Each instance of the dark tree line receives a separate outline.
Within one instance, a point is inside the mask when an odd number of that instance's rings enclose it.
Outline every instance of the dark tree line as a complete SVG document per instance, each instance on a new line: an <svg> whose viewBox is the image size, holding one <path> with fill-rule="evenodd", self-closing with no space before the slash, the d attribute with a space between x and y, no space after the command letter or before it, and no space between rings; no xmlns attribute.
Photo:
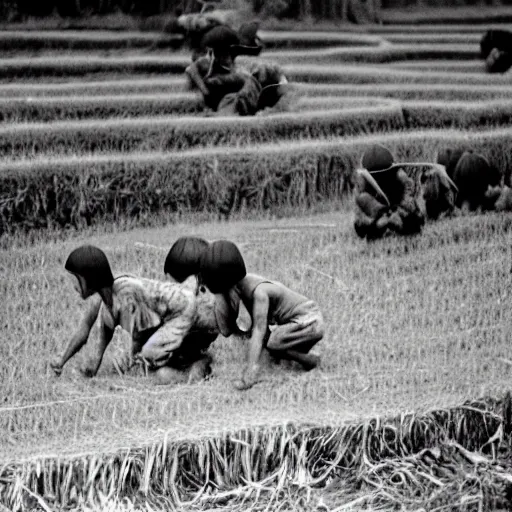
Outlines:
<svg viewBox="0 0 512 512"><path fill-rule="evenodd" d="M196 0L36 0L0 0L0 12L4 20L14 15L23 16L47 16L55 14L65 17L76 17L94 14L108 14L120 11L127 14L147 16L165 13L178 13L199 12L201 8L201 2Z"/></svg>
<svg viewBox="0 0 512 512"><path fill-rule="evenodd" d="M380 10L384 8L398 8L403 7L485 5L511 4L512 0L447 0L413 0L245 0L257 14L294 19L298 18L331 19L348 20L358 22L378 21ZM199 12L204 3L218 3L222 0L0 0L0 15L5 21L14 17L59 15L65 17L77 17L95 14L107 14L120 11L127 14L145 16Z"/></svg>

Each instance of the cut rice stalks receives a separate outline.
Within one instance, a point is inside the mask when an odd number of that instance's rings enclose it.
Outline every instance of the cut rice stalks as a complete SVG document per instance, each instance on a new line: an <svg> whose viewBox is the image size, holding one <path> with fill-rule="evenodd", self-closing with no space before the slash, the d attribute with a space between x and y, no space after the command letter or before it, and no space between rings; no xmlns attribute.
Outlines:
<svg viewBox="0 0 512 512"><path fill-rule="evenodd" d="M14 512L37 507L43 510L52 510L56 507L72 508L88 506L107 511L106 503L123 501L153 507L184 510L205 510L230 503L230 510L268 509L279 496L280 510L300 510L299 503L309 503L309 510L349 510L370 508L374 510L484 510L508 506L512 487L512 460L510 456L510 437L512 417L512 397L509 393L499 399L487 398L450 409L437 409L421 415L408 413L388 420L378 418L336 427L287 424L276 428L257 427L206 438L176 441L165 438L159 443L115 453L93 454L79 458L51 458L4 464L0 472L0 503Z"/></svg>

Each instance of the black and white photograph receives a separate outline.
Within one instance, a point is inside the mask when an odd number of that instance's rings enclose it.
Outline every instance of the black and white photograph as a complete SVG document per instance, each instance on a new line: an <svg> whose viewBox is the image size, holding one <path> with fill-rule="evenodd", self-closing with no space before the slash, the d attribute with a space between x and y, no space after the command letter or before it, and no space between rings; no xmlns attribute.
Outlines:
<svg viewBox="0 0 512 512"><path fill-rule="evenodd" d="M0 0L0 512L506 512L512 505L512 0Z"/></svg>

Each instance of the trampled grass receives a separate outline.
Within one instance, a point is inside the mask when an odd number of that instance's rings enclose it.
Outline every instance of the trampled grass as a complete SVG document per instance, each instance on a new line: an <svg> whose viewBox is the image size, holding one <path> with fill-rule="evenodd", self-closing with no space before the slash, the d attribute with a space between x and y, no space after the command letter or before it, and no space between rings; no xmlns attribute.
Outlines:
<svg viewBox="0 0 512 512"><path fill-rule="evenodd" d="M0 79L48 76L61 77L90 75L107 72L128 73L182 73L190 61L186 55L132 55L107 57L94 54L83 54L79 55L61 56L56 60L55 56L6 58L0 59ZM394 60L439 58L444 59L475 59L478 55L478 46L456 45L382 45L378 47L339 48L297 51L267 51L264 58L283 64L296 60L305 63L369 63L390 62Z"/></svg>
<svg viewBox="0 0 512 512"><path fill-rule="evenodd" d="M120 31L98 30L90 31L78 30L0 30L0 48L7 51L18 50L28 50L32 51L44 49L69 50L109 50L143 48L148 49L156 49L164 47L179 48L183 41L183 35L157 32ZM379 36L360 33L343 32L339 33L324 33L301 31L278 31L260 30L259 35L267 48L280 48L284 47L299 48L306 48L332 46L375 46L384 40Z"/></svg>
<svg viewBox="0 0 512 512"><path fill-rule="evenodd" d="M410 73L411 83L407 83L402 71L397 72L397 81L378 82L379 88L375 88L379 71L383 74L385 81L392 73L386 68L379 68L371 70L367 69L356 75L353 69L348 69L349 80L348 84L340 74L340 79L331 83L293 82L299 94L311 97L322 96L372 96L376 97L387 96L399 99L433 99L462 100L489 99L512 96L512 92L503 80L498 79L497 83L489 81L477 84L465 83L450 83L450 73L443 73L445 81L437 83L423 83L418 81L418 70ZM24 82L0 84L0 98L34 98L47 97L49 101L56 101L54 97L71 96L112 96L182 94L186 91L186 82L182 77L148 78L141 78L135 75L129 78L116 80L111 79L70 81L58 83L38 83ZM464 78L464 73L457 73L456 79ZM455 69L458 63L454 63Z"/></svg>

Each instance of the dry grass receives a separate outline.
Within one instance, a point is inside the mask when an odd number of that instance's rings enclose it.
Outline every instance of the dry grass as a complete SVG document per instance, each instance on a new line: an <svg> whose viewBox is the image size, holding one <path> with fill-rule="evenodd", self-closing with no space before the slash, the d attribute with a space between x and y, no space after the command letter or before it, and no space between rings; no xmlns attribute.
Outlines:
<svg viewBox="0 0 512 512"><path fill-rule="evenodd" d="M313 84L301 83L296 85L300 94L314 97L331 96L342 97L348 95L353 96L379 98L387 97L399 100L444 100L448 103L454 101L475 101L480 100L484 101L503 98L510 98L512 94L510 87L503 84L499 85L490 85L452 84L440 83L434 84L414 83L410 84L404 83L379 83L377 88L374 83L356 84Z"/></svg>
<svg viewBox="0 0 512 512"><path fill-rule="evenodd" d="M292 80L301 82L312 83L339 84L372 84L376 85L385 84L430 84L461 85L503 85L509 83L510 79L507 74L488 74L483 72L477 73L450 71L433 71L426 73L420 70L402 70L393 68L392 63L387 66L363 64L358 65L351 63L343 65L309 63L305 66L299 63L283 64L283 69ZM396 59L402 61L404 56ZM470 60L474 60L474 54ZM426 58L421 56L420 60Z"/></svg>
<svg viewBox="0 0 512 512"><path fill-rule="evenodd" d="M452 83L450 78L453 74L444 72L437 83L421 83L419 73L414 70L403 78L402 72L397 72L394 82L391 71L386 68L377 65L370 71L367 67L361 68L358 77L354 73L353 68L348 68L346 79L341 73L336 83L311 83L297 82L296 86L301 95L310 97L323 96L388 96L400 99L430 99L461 100L471 101L481 99L505 98L511 96L510 87L498 76L495 81L484 75L478 75L488 83ZM0 98L30 98L37 102L39 97L45 97L50 101L56 101L55 97L127 96L134 95L148 96L169 94L170 97L177 94L184 94L186 81L181 77L164 77L143 78L135 75L126 78L115 80L108 78L101 80L73 80L52 83L45 79L44 83L21 82L0 84ZM354 77L355 83L345 83L351 80L350 76ZM457 73L456 77L464 77L464 73ZM458 63L454 62L452 68L457 68ZM379 74L384 74L383 78L379 79ZM428 77L424 77L424 82L428 82ZM375 87L376 82L379 86L377 91Z"/></svg>
<svg viewBox="0 0 512 512"><path fill-rule="evenodd" d="M283 139L299 140L305 138L314 139L336 136L348 136L377 131L391 132L404 127L401 107L396 101L382 100L382 105L356 108L346 108L346 100L340 99L341 108L336 108L336 104L331 102L332 109L327 110L311 110L303 112L279 112L274 115L232 117L161 116L120 119L97 119L81 121L65 121L48 123L13 123L0 126L0 155L14 159L36 153L57 155L91 153L184 150L199 146L239 146L274 142Z"/></svg>
<svg viewBox="0 0 512 512"><path fill-rule="evenodd" d="M490 159L509 181L510 174L510 128L477 132L462 132L455 130L441 130L383 133L364 136L324 139L309 138L298 141L234 147L224 146L175 152L118 153L101 155L75 155L71 157L40 156L37 160L6 161L0 167L3 196L0 205L0 233L11 233L19 229L66 226L82 227L104 220L117 222L132 218L144 223L153 212L172 218L194 212L207 212L227 216L239 213L246 216L265 211L276 213L287 207L311 208L330 200L342 200L352 187L352 172L359 163L362 153L369 144L378 143L388 146L398 160L427 161L435 158L436 152L447 145L470 145Z"/></svg>
<svg viewBox="0 0 512 512"><path fill-rule="evenodd" d="M355 237L346 212L332 215L268 222L170 226L160 229L90 236L58 243L38 243L1 252L3 293L12 299L2 303L1 314L13 343L2 344L3 373L1 377L6 399L0 413L3 460L25 462L4 467L4 478L25 467L20 477L31 490L41 490L37 467L45 476L45 496L92 499L101 491L112 499L111 486L129 495L144 489L149 461L153 461L150 496L176 500L167 491L175 486L182 502L203 488L205 475L210 474L217 498L225 491L228 499L250 498L268 476L267 488L287 492L278 482L297 479L305 485L330 483L332 476L361 479L345 489L371 506L391 502L380 482L396 486L394 473L420 477L410 503L448 498L451 486L436 494L436 485L424 475L426 461L417 452L453 440L476 452L498 430L503 403L486 405L485 422L463 408L448 413L448 409L476 396L499 395L508 385L510 317L508 303L511 222L507 216L494 215L463 217L428 225L422 236L409 239L392 238L368 245ZM242 343L238 340L221 340L214 345L215 371L211 383L157 390L142 376L117 374L113 365L127 347L124 337L117 338L97 379L85 381L73 371L91 353L86 349L56 381L47 370L46 362L68 337L80 314L80 301L66 285L62 267L66 253L78 243L91 242L106 248L115 272L128 271L159 278L166 251L178 235L191 232L211 238L228 237L240 243L250 269L281 280L318 301L328 321L327 335L321 347L324 357L321 369L302 376L293 368L271 366L264 374L264 381L245 394L231 391L231 380L241 371ZM279 453L276 443L289 447L270 467L262 452L250 453L257 446L265 447L265 453ZM287 422L325 426L318 430L283 430L279 425ZM479 465L474 465L482 482L501 481ZM235 445L225 445L231 437L203 437L218 431L234 432ZM178 472L172 485L158 476L174 466ZM124 486L116 483L128 461L131 475ZM397 430L405 437L396 447L387 435ZM404 496L408 487L394 489L395 501ZM473 497L483 503L491 496L487 490ZM420 431L412 438L410 421L417 421ZM88 463L67 463L73 453ZM397 413L415 410L417 415L393 418ZM372 432L372 441L364 441L366 429ZM346 462L331 457L341 456L346 446ZM446 448L457 462L457 449ZM431 408L442 408L441 413L427 414ZM38 438L37 449L27 441ZM40 463L30 462L37 453ZM361 472L350 476L351 467ZM385 416L388 421L370 420Z"/></svg>
<svg viewBox="0 0 512 512"><path fill-rule="evenodd" d="M153 94L105 94L89 96L84 95L76 96L67 95L59 96L45 96L46 91L41 91L42 96L24 97L19 90L19 97L2 98L0 93L0 120L5 123L64 122L93 119L103 126L106 120L113 124L119 121L119 118L131 119L141 117L157 117L159 121L165 116L179 116L195 114L205 115L205 109L210 117L213 113L205 108L202 98L198 93L188 92L177 92ZM377 107L387 106L392 102L387 99L378 98L323 96L308 96L299 89L294 98L290 100L288 110L298 112L323 109L321 108L351 109L370 106ZM202 119L198 124L212 125L212 121ZM184 122L168 119L170 125ZM96 145L91 136L85 136L91 143ZM74 151L78 149L78 145L73 145ZM31 125L24 125L29 130ZM75 128L82 126L74 124ZM236 125L237 120L231 122Z"/></svg>
<svg viewBox="0 0 512 512"><path fill-rule="evenodd" d="M70 79L64 82L52 82L47 79L43 82L19 81L15 84L7 83L0 84L0 97L16 98L21 97L29 98L40 97L47 97L52 98L58 96L70 96L115 95L172 93L181 93L185 92L186 80L181 76L176 76L144 78L136 75L132 76L128 75L124 80L116 76L112 79L90 80L79 79L74 81Z"/></svg>

